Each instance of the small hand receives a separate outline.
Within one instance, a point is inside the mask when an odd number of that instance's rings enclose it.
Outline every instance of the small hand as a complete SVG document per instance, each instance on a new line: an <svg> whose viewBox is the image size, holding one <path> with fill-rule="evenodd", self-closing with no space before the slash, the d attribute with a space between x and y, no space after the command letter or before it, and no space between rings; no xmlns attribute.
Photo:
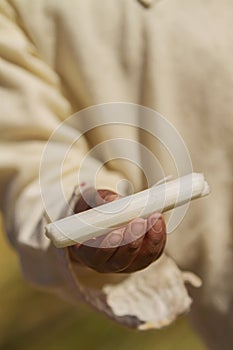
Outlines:
<svg viewBox="0 0 233 350"><path fill-rule="evenodd" d="M95 239L88 240L83 244L77 244L69 248L71 258L75 261L102 273L116 273L114 272L129 273L134 272L145 268L160 257L164 249L166 241L166 228L163 215L159 213L152 213L147 219L135 218L127 224ZM106 190L99 190L89 189L85 194L85 199L81 198L74 209L76 213L98 206L102 204L116 200L120 198L116 193Z"/></svg>

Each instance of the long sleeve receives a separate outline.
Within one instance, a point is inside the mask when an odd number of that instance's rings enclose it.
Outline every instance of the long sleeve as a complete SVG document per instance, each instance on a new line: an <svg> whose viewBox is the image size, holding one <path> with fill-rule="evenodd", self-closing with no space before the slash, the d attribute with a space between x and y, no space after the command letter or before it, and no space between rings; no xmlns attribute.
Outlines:
<svg viewBox="0 0 233 350"><path fill-rule="evenodd" d="M61 283L61 278L54 251L44 234L40 223L44 210L41 195L41 187L39 183L40 164L45 146L51 134L73 111L69 103L62 93L59 77L41 58L35 47L18 23L18 17L14 10L5 3L1 12L0 23L0 81L1 85L0 96L1 113L0 124L1 143L0 148L0 170L1 204L4 214L8 237L18 251L24 273L28 279L37 284L50 284L54 287ZM63 185L68 199L78 182L75 175L80 165L81 160L88 149L87 143L82 139L69 157L62 178ZM49 174L53 172L57 158L51 159L47 170L48 178L52 181L51 188L52 204L56 207L53 215L58 218L64 209L65 201L58 201L53 190L59 180L56 176L51 180ZM68 128L59 135L59 140L53 138L52 142L55 148L62 152L67 149L74 138L79 136L78 130ZM99 187L106 186L113 189L117 181L121 178L119 174L104 170L105 176L104 184L99 183ZM96 167L97 161L93 159L88 162L87 179L92 167Z"/></svg>
<svg viewBox="0 0 233 350"><path fill-rule="evenodd" d="M184 285L187 280L196 286L200 284L199 279L191 274L181 272L172 260L164 256L158 263L143 271L133 275L120 284L103 286L103 276L72 264L69 258L67 250L54 248L44 234L44 226L48 218L44 211L49 211L53 220L68 214L79 194L76 188L78 184L77 177L82 161L89 149L87 140L83 137L73 147L63 165L62 175L56 172L57 160L56 155L65 154L74 140L80 136L79 127L65 126L60 134L53 133L76 109L96 103L111 100L122 100L138 101L141 57L137 61L133 55L117 57L119 42L105 38L106 47L110 47L110 52L102 53L113 75L103 74L104 66L98 70L92 49L94 42L90 34L90 27L83 25L79 30L79 43L70 31L71 17L67 18L66 8L64 6L64 18L61 19L61 8L57 13L58 33L54 36L54 22L39 20L44 6L48 14L54 4L50 8L45 1L37 1L38 9L33 8L35 2L16 1L10 2L23 7L13 7L5 0L1 4L0 25L0 78L1 86L0 103L1 107L0 130L1 135L0 152L0 173L1 203L7 235L18 254L25 279L38 286L56 292L60 295L73 300L84 300L99 310L121 323L142 329L159 328L175 319L179 314L188 310L191 302ZM97 188L116 189L116 183L124 177L117 167L108 168L104 166L96 184ZM87 187L90 176L102 163L96 158L88 157L88 165L83 171ZM102 286L98 289L90 287L81 278L89 275ZM50 143L52 155L47 163L43 161L48 139ZM92 2L87 1L78 15L80 19ZM64 197L62 201L56 189L61 183L64 190ZM38 23L43 27L43 33L40 37L35 29ZM130 6L135 6L135 12L139 21L140 8L132 2ZM128 20L130 29L135 26L134 20L131 16ZM128 36L126 43L131 43L133 52L138 50L130 40ZM114 11L116 3L111 1L109 10ZM159 274L156 279L150 278L155 274ZM42 172L42 194L41 191L41 168ZM101 36L101 30L96 37ZM69 9L70 17L73 12ZM44 194L47 200L45 205ZM31 26L32 30L26 30Z"/></svg>

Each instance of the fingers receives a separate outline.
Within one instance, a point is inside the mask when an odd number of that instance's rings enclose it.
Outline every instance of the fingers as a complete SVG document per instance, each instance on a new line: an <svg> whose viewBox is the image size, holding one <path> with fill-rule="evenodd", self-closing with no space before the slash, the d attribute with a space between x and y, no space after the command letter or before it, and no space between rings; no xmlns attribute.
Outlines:
<svg viewBox="0 0 233 350"><path fill-rule="evenodd" d="M103 265L101 265L102 272L119 272L127 268L130 264L135 258L137 254L141 247L142 242L147 229L147 221L143 219L139 218L129 223L124 229L123 233L124 233L122 241L120 241L121 246L118 247L115 251L109 258L109 259L105 261Z"/></svg>
<svg viewBox="0 0 233 350"><path fill-rule="evenodd" d="M105 235L103 235L97 238L86 241L84 244L76 244L73 246L69 247L69 252L72 260L87 266L90 267L94 264L93 257L95 253L96 249L98 249Z"/></svg>
<svg viewBox="0 0 233 350"><path fill-rule="evenodd" d="M96 240L91 240L80 246L76 249L75 256L76 260L80 261L85 265L98 271L107 273L118 272L131 273L143 269L159 258L163 251L166 241L166 232L165 223L162 215L158 213L154 213L146 220L139 218L132 220L127 226L116 229L107 234L97 238Z"/></svg>
<svg viewBox="0 0 233 350"><path fill-rule="evenodd" d="M82 244L77 244L69 248L70 255L73 260L95 269L106 260L113 254L116 248L120 244L120 240L118 239L120 231L110 231L109 235L103 235L94 239L89 240ZM120 196L114 192L109 190L98 190L98 191L92 188L85 191L76 205L75 209L75 213L79 212L116 200L120 198ZM100 246L101 248L101 255L100 252ZM123 232L121 238L121 240L123 236Z"/></svg>
<svg viewBox="0 0 233 350"><path fill-rule="evenodd" d="M123 228L116 229L107 234L103 240L98 248L93 253L93 255L91 259L94 267L97 271L102 272L113 272L109 269L106 269L107 262L115 252L117 250L118 246L122 244L125 228L126 227L121 227Z"/></svg>
<svg viewBox="0 0 233 350"><path fill-rule="evenodd" d="M124 235L125 227L113 230L106 235L102 236L102 242L98 238L98 242L91 240L83 245L79 246L76 250L75 255L76 261L78 260L89 267L94 269L99 272L112 272L108 266L107 262L115 252L123 240ZM72 249L75 250L75 247Z"/></svg>
<svg viewBox="0 0 233 350"><path fill-rule="evenodd" d="M123 227L115 229L110 232L95 239L90 240L82 244L78 244L69 248L72 259L99 272L104 272L109 273L116 272L131 273L143 269L159 258L163 251L166 241L166 229L164 220L162 214L154 213L145 220L141 218L134 219L127 225ZM111 191L105 190L98 190L90 189L80 201L81 205L75 207L75 213L119 199L119 195Z"/></svg>
<svg viewBox="0 0 233 350"><path fill-rule="evenodd" d="M150 265L154 261L158 259L162 253L165 246L166 240L166 229L164 219L162 215L163 214L155 213L148 217L147 224L147 232L143 240L141 247L133 261L131 263L123 272L134 272L142 269Z"/></svg>
<svg viewBox="0 0 233 350"><path fill-rule="evenodd" d="M105 234L94 239L91 239L82 244L78 243L72 246L68 247L69 253L72 260L83 265L85 265L91 268L94 262L92 264L93 257L96 250L99 247L105 236Z"/></svg>
<svg viewBox="0 0 233 350"><path fill-rule="evenodd" d="M78 247L73 247L73 253L75 256L76 261L80 261L87 266L92 268L100 272L117 272L127 267L136 256L141 247L142 242L147 229L147 220L136 218L126 226L113 230L106 235L99 237L95 240L91 240Z"/></svg>
<svg viewBox="0 0 233 350"><path fill-rule="evenodd" d="M124 228L120 228L122 229L117 229L112 231L107 234L101 236L87 241L83 244L74 245L74 246L69 248L72 250L71 256L76 262L81 262L89 267L96 269L107 260L109 259L123 239Z"/></svg>
<svg viewBox="0 0 233 350"><path fill-rule="evenodd" d="M74 209L74 213L79 213L94 207L99 206L108 202L119 199L120 197L119 195L112 191L108 190L97 190L93 188L89 188L83 192Z"/></svg>

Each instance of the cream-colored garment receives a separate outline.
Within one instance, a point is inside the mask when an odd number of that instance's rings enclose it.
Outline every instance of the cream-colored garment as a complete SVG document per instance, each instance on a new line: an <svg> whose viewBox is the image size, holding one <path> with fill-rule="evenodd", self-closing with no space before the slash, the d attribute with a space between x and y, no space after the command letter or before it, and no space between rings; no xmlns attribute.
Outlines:
<svg viewBox="0 0 233 350"><path fill-rule="evenodd" d="M118 295L125 295L119 300L111 287L104 288L109 294L107 306L103 293L81 286L76 280L79 276L67 258L65 250L57 251L44 236L42 218L44 208L41 199L38 179L40 159L47 140L60 123L76 111L97 103L117 101L133 102L153 108L164 115L179 130L189 149L195 170L204 172L212 186L212 196L194 204L178 229L168 240L167 251L180 267L197 273L203 279L203 286L194 293L195 299L192 311L197 324L213 349L232 349L232 265L232 177L233 43L233 35L231 15L233 8L232 1L176 0L147 1L121 0L76 0L64 1L42 0L12 0L0 2L0 80L1 84L0 99L1 108L0 129L1 134L0 161L1 198L7 232L12 243L19 254L24 275L33 283L76 298L83 298L120 322L139 327L158 327L169 322L190 306L189 298L183 286L186 279L173 263L165 258L154 264L152 269L174 271L180 288L177 295L183 296L183 302L175 310L168 309L172 301L177 301L175 294L161 303L165 308L158 321L153 317L162 294L153 302L154 295L148 295L148 302L151 306L151 314L139 309L145 301L143 294L132 307L125 300L131 297L129 285L137 286L137 275L119 286ZM75 175L89 147L115 136L116 129L108 128L93 132L76 147L65 165L63 184L66 196L70 197L77 182ZM133 171L128 164L118 161L103 169L96 186L115 189L116 183L127 175L137 190L144 186L140 171ZM51 205L54 209L54 217L62 214L64 203L57 201L52 188L58 179L54 178L51 187ZM68 131L54 144L64 150L72 137ZM154 140L142 134L139 141L153 151L157 151ZM137 140L138 134L129 128L116 131L120 136ZM161 160L167 175L174 170L161 153ZM97 159L90 159L87 176L96 165ZM170 273L163 281L164 290L169 290ZM128 306L129 315L122 316L123 304ZM53 162L47 172L52 174Z"/></svg>

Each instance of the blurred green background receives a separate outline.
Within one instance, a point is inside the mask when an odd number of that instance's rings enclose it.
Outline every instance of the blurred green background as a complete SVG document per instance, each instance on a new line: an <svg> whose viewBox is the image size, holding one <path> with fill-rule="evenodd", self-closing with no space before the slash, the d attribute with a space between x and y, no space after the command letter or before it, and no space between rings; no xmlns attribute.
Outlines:
<svg viewBox="0 0 233 350"><path fill-rule="evenodd" d="M113 350L117 349L152 350L173 350L177 349L182 350L204 350L206 349L202 342L192 330L186 318L182 317L172 325L160 331L152 331L142 332L127 330L106 319L101 315L96 313L86 306L81 304L75 309L57 298L40 291L35 290L22 280L16 254L9 246L0 227L0 244L1 248L0 263L0 350L28 350L32 348L35 350L40 349L46 350L75 349L94 350L103 349Z"/></svg>

